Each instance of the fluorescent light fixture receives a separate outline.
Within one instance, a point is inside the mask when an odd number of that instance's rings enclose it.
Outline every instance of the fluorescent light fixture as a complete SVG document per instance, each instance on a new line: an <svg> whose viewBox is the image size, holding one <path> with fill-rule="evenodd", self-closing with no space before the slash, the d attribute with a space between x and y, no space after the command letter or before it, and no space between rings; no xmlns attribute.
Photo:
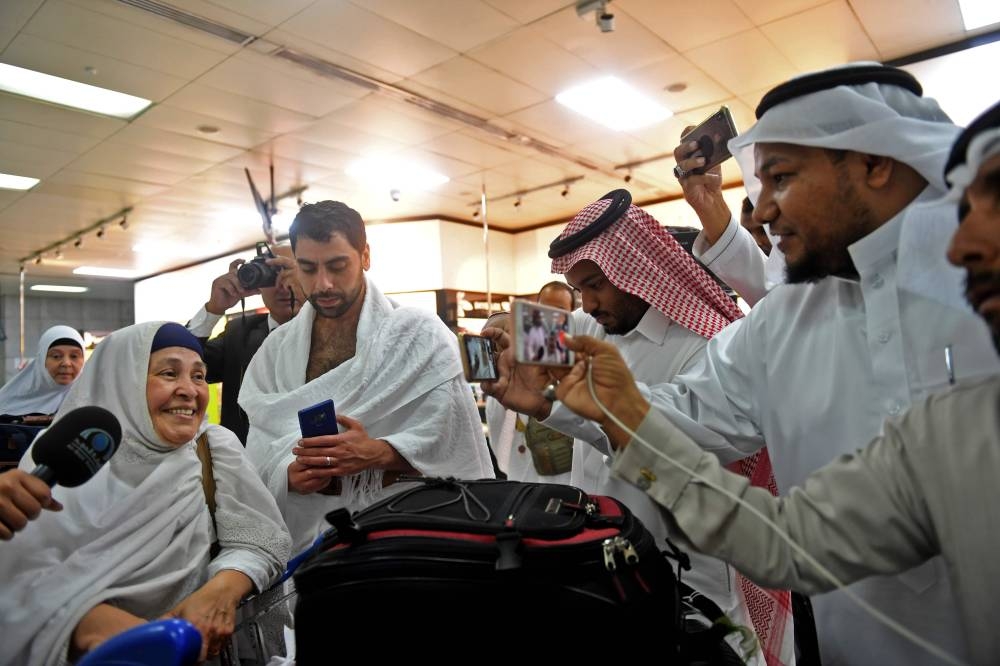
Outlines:
<svg viewBox="0 0 1000 666"><path fill-rule="evenodd" d="M387 157L362 158L348 166L346 173L363 184L373 187L383 187L388 190L419 191L428 190L448 182L450 178L427 167L411 161L394 159Z"/></svg>
<svg viewBox="0 0 1000 666"><path fill-rule="evenodd" d="M88 287L80 286L58 285L38 284L30 287L30 291L49 292L72 293L83 293L88 291Z"/></svg>
<svg viewBox="0 0 1000 666"><path fill-rule="evenodd" d="M125 119L130 119L149 106L152 102L146 99L6 64L0 63L0 90L95 113Z"/></svg>
<svg viewBox="0 0 1000 666"><path fill-rule="evenodd" d="M73 274L119 278L133 278L138 276L138 271L130 269L122 269L86 266L82 266L73 270Z"/></svg>
<svg viewBox="0 0 1000 666"><path fill-rule="evenodd" d="M28 190L38 183L39 179L34 178L0 173L0 189L23 190Z"/></svg>
<svg viewBox="0 0 1000 666"><path fill-rule="evenodd" d="M652 125L668 118L673 115L670 110L646 96L617 77L607 76L569 88L556 96L556 101L576 112L587 117L604 126L616 131L624 131Z"/></svg>
<svg viewBox="0 0 1000 666"><path fill-rule="evenodd" d="M967 31L1000 22L1000 4L995 0L959 0L960 9L962 14L964 25Z"/></svg>

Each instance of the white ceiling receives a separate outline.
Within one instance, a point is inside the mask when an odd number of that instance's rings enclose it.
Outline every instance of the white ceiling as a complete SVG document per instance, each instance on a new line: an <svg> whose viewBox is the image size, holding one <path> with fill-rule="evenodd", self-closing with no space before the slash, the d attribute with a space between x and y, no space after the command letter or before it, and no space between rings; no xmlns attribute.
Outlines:
<svg viewBox="0 0 1000 666"><path fill-rule="evenodd" d="M604 35L567 0L166 0L173 7L258 38L246 47L114 0L3 0L0 4L0 61L152 99L154 106L129 123L0 93L0 172L40 178L41 183L28 193L0 190L0 273L16 272L19 259L131 206L127 232L113 224L102 240L88 233L81 248L63 247L63 257L27 267L31 275L63 276L82 264L137 269L148 274L250 245L261 236L242 168L247 167L266 193L268 164L274 164L277 192L306 185L305 201L338 197L358 209L368 221L443 216L470 221L483 183L494 202L489 209L491 227L513 231L563 219L608 190L623 185L621 165L670 152L683 126L698 122L722 104L729 105L740 128L752 124L754 107L765 90L797 73L859 59L887 60L965 37L956 0L613 0L616 30ZM626 133L608 131L556 104L553 97L568 86L603 74L616 74L661 102L676 114L657 126ZM399 155L423 161L452 179L433 193L405 194L395 203L385 191L365 191L344 174L348 163L371 153ZM667 158L635 168L629 187L637 201L659 200L680 193ZM384 87L380 91L313 71L276 55L282 47L365 76ZM407 92L467 114L465 121L426 110L405 99ZM525 196L519 208L504 194L556 184ZM131 248L140 241L160 250L141 254ZM582 176L563 198L560 182ZM740 181L732 163L723 170L729 182ZM665 90L675 83L687 84L682 93ZM205 124L219 129L210 135L198 130Z"/></svg>

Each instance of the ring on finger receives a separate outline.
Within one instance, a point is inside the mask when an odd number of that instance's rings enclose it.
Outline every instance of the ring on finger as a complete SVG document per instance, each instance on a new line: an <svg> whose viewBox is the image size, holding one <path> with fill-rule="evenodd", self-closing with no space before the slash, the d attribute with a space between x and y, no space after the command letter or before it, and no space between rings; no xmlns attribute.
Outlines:
<svg viewBox="0 0 1000 666"><path fill-rule="evenodd" d="M688 176L690 172L685 170L678 165L675 165L673 172L676 178L680 180Z"/></svg>
<svg viewBox="0 0 1000 666"><path fill-rule="evenodd" d="M551 383L545 387L542 394L545 399L551 402L553 402L557 399L555 391L556 391L556 383Z"/></svg>
<svg viewBox="0 0 1000 666"><path fill-rule="evenodd" d="M326 459L326 466L329 467L333 465L331 457L327 456Z"/></svg>

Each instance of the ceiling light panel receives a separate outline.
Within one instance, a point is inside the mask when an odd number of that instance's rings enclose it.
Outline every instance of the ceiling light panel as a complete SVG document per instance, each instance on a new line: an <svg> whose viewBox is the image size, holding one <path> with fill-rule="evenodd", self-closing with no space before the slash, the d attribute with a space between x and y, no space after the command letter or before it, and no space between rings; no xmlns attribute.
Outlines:
<svg viewBox="0 0 1000 666"><path fill-rule="evenodd" d="M994 0L959 0L959 4L963 19L964 26L966 30L972 30L989 25L1000 22L1000 4Z"/></svg>
<svg viewBox="0 0 1000 666"><path fill-rule="evenodd" d="M6 174L0 173L0 189L19 190L27 190L35 186L40 180L35 178Z"/></svg>
<svg viewBox="0 0 1000 666"><path fill-rule="evenodd" d="M73 270L73 274L129 279L133 278L138 276L139 272L131 269L123 269L87 266L82 266Z"/></svg>
<svg viewBox="0 0 1000 666"><path fill-rule="evenodd" d="M59 285L38 284L30 287L31 291L64 293L83 293L88 291L88 287L81 286Z"/></svg>
<svg viewBox="0 0 1000 666"><path fill-rule="evenodd" d="M150 100L6 64L0 63L0 90L60 105L127 120L133 118L151 104Z"/></svg>
<svg viewBox="0 0 1000 666"><path fill-rule="evenodd" d="M670 117L673 113L665 107L644 95L617 77L607 76L575 86L556 95L556 101L570 109L598 123L615 131L625 131L653 125Z"/></svg>

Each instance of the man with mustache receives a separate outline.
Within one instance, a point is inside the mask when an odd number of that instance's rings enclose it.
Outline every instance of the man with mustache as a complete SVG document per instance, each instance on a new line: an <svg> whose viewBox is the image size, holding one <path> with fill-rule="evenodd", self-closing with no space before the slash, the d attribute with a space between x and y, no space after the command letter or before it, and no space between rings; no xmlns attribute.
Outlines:
<svg viewBox="0 0 1000 666"><path fill-rule="evenodd" d="M323 515L335 508L360 509L400 487L393 482L401 474L477 479L494 476L473 394L464 380L455 337L435 314L393 304L365 274L371 264L364 223L359 213L341 202L324 201L302 206L289 231L298 277L308 300L297 317L268 336L247 370L238 402L251 417L247 453L277 501L291 533L295 551L306 548L325 526ZM298 411L329 399L334 401L340 433L302 438L297 417Z"/></svg>
<svg viewBox="0 0 1000 666"><path fill-rule="evenodd" d="M237 270L245 261L239 258L231 262L229 271L213 281L209 300L187 324L188 330L198 337L204 348L208 383L223 382L220 416L220 424L235 433L241 442L246 445L249 423L247 415L239 406L237 400L244 375L251 359L269 333L295 316L304 301L304 297L295 277L295 267L290 246L281 244L272 248L276 258L265 260L268 265L281 269L274 286L257 289L244 289L237 278ZM264 314L244 315L227 323L225 330L214 338L209 339L213 328L226 311L243 298L259 293L268 312Z"/></svg>
<svg viewBox="0 0 1000 666"><path fill-rule="evenodd" d="M557 394L566 406L602 425L616 450L614 473L638 486L669 511L693 546L728 560L761 584L821 593L837 586L810 558L845 583L871 576L902 572L940 554L946 562L964 645L975 664L996 664L1000 658L1000 636L992 622L996 605L996 581L1000 576L1000 512L996 505L996 480L1000 472L1000 376L969 380L915 405L907 414L886 424L883 433L862 450L841 457L811 474L782 498L774 498L722 469L716 456L704 451L648 403L615 348L600 341L576 338L569 345L588 357L596 395L607 411L597 406L587 385L585 361L560 383ZM956 142L945 170L952 185L951 206L958 200L960 224L947 249L948 261L965 269L967 301L989 325L996 351L1000 351L1000 103L976 119ZM857 638L874 663L930 663L930 651L884 652L880 660L873 656L881 647ZM955 656L956 652L908 621L904 626ZM790 539L761 529L761 515ZM876 608L900 620L890 607L876 603Z"/></svg>

